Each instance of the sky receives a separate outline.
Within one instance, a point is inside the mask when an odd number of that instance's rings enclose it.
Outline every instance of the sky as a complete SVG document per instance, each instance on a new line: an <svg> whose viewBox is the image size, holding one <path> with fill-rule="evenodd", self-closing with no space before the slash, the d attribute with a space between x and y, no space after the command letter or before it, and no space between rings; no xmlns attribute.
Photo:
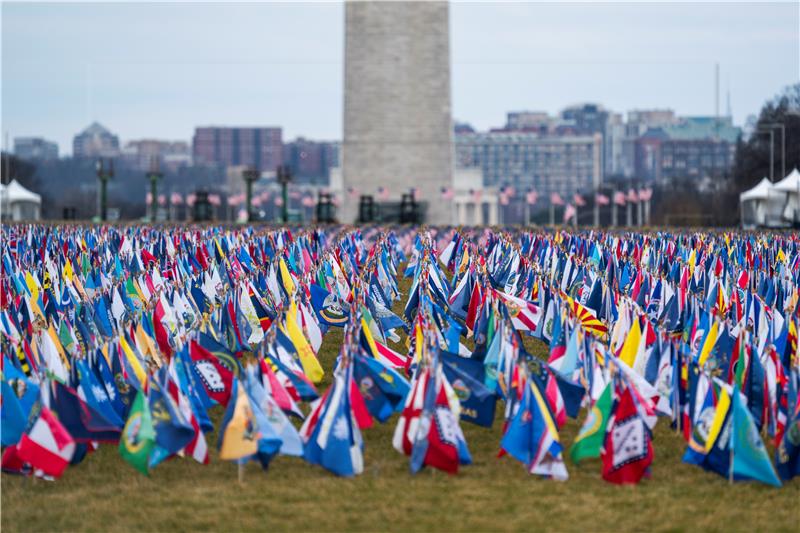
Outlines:
<svg viewBox="0 0 800 533"><path fill-rule="evenodd" d="M2 131L10 137L38 135L58 142L61 154L70 154L72 137L96 119L125 140L154 138L190 141L195 125L282 126L285 140L299 136L326 141L342 138L344 7L342 3L64 3L2 2ZM786 86L800 81L800 3L626 3L452 2L450 12L453 116L480 129L502 126L509 110L542 110L554 114L568 105L593 101L617 112L646 108L671 108L681 115L714 115L714 64L720 64L720 112L726 114L728 92L735 123L741 124Z"/></svg>

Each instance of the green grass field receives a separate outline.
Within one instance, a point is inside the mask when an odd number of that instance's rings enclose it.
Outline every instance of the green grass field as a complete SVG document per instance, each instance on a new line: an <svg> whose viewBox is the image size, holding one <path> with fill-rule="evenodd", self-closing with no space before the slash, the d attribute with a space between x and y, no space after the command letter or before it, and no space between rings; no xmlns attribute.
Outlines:
<svg viewBox="0 0 800 533"><path fill-rule="evenodd" d="M146 478L122 460L115 446L105 445L76 467L70 467L55 483L2 474L2 531L116 531L371 530L556 530L612 531L629 530L743 530L797 531L800 526L800 480L778 490L755 483L730 484L723 478L680 462L685 446L681 437L670 430L668 422L661 419L655 429L653 477L634 487L618 487L601 480L599 459L576 466L566 458L570 479L562 483L531 476L520 463L508 457L497 459L503 411L498 405L498 419L490 430L463 422L462 426L475 463L462 468L457 477L428 469L412 477L408 470L408 458L395 451L390 444L397 417L365 431L365 472L354 479L339 478L298 458L277 457L266 473L255 463L248 464L240 484L236 464L220 461L212 448L210 465L204 467L188 459L175 459L159 466ZM326 335L319 357L328 374L320 392L329 384L330 372L341 342L341 330L333 329ZM582 419L569 421L561 433L561 443L567 448L573 441ZM543 356L547 350L541 342L526 338L530 351ZM408 281L402 280L401 289L408 290ZM217 442L215 434L209 436L209 444Z"/></svg>

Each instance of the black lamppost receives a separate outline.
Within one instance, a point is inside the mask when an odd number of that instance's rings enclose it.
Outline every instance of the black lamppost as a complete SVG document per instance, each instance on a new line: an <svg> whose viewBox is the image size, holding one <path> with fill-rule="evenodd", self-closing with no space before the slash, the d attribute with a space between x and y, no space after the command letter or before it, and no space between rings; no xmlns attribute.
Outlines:
<svg viewBox="0 0 800 533"><path fill-rule="evenodd" d="M157 187L158 181L164 176L159 170L158 158L152 156L151 160L150 169L146 174L147 179L149 180L150 185L151 203L150 201L151 218L151 222L155 222L157 217L157 207L158 203L157 194Z"/></svg>
<svg viewBox="0 0 800 533"><path fill-rule="evenodd" d="M292 179L292 173L290 165L279 165L276 170L276 177L282 188L282 220L284 224L288 224L288 197L287 188L288 184Z"/></svg>
<svg viewBox="0 0 800 533"><path fill-rule="evenodd" d="M96 164L96 170L98 179L100 183L100 215L101 221L107 221L107 182L114 177L113 159L109 158L108 163L108 167L104 169L103 159L99 158Z"/></svg>
<svg viewBox="0 0 800 533"><path fill-rule="evenodd" d="M242 174L246 185L246 210L248 223L253 221L255 218L252 211L252 191L253 183L260 178L260 172L254 168L249 168L244 170Z"/></svg>

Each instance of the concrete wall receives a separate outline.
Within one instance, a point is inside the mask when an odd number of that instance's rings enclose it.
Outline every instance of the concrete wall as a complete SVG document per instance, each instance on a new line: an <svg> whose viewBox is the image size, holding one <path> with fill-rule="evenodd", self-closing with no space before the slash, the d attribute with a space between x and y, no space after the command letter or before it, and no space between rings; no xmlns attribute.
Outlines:
<svg viewBox="0 0 800 533"><path fill-rule="evenodd" d="M362 194L376 194L378 186L388 188L393 202L414 187L420 188L419 200L429 202L426 222L435 224L450 223L452 218L452 207L441 199L441 188L452 186L453 150L450 87L449 10L447 2L347 2L346 7L344 132L342 150L343 185L346 190L352 186ZM339 220L350 222L356 219L358 199L345 194Z"/></svg>

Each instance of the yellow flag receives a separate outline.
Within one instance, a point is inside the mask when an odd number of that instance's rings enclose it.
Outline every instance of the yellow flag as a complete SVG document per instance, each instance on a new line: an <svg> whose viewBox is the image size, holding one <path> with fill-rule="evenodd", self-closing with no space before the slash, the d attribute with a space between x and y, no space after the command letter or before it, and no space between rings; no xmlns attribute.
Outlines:
<svg viewBox="0 0 800 533"><path fill-rule="evenodd" d="M416 351L414 359L415 363L416 362L420 361L423 351L424 343L424 339L422 329L418 322L415 326L415 345Z"/></svg>
<svg viewBox="0 0 800 533"><path fill-rule="evenodd" d="M220 458L226 460L235 460L254 455L257 451L258 441L255 434L257 424L251 409L248 398L243 387L238 385L233 415L225 428L220 449Z"/></svg>
<svg viewBox="0 0 800 533"><path fill-rule="evenodd" d="M31 274L30 272L26 271L25 277L25 281L28 288L31 294L31 297L34 301L38 299L39 293L38 284Z"/></svg>
<svg viewBox="0 0 800 533"><path fill-rule="evenodd" d="M709 431L708 437L705 444L705 452L708 453L712 448L720 434L730 405L730 396L724 387L720 389L720 395L715 413Z"/></svg>
<svg viewBox="0 0 800 533"><path fill-rule="evenodd" d="M72 281L73 275L73 270L71 262L68 258L65 260L65 264L63 270L63 275L65 280L67 280Z"/></svg>
<svg viewBox="0 0 800 533"><path fill-rule="evenodd" d="M638 317L634 316L633 324L623 345L620 354L620 359L630 367L633 368L641 339L641 330Z"/></svg>
<svg viewBox="0 0 800 533"><path fill-rule="evenodd" d="M371 351L371 355L375 358L377 353L378 355L377 347L375 343L374 339L365 320L362 315L361 321L362 329L364 334Z"/></svg>
<svg viewBox="0 0 800 533"><path fill-rule="evenodd" d="M291 296L294 292L294 283L292 279L291 275L285 262L283 258L281 258L279 263L279 267L283 284L287 292Z"/></svg>
<svg viewBox="0 0 800 533"><path fill-rule="evenodd" d="M140 362L127 342L123 334L120 338L120 345L125 355L139 382L143 385L147 382L147 375L142 367Z"/></svg>
<svg viewBox="0 0 800 533"><path fill-rule="evenodd" d="M286 332L298 353L304 372L309 379L314 383L319 383L324 375L324 372L310 345L296 321L297 304L293 301L286 315Z"/></svg>
<svg viewBox="0 0 800 533"><path fill-rule="evenodd" d="M162 361L159 353L155 345L152 340L147 334L140 323L135 330L135 341L143 355L151 357L159 368L162 366Z"/></svg>
<svg viewBox="0 0 800 533"><path fill-rule="evenodd" d="M698 364L701 368L710 354L716 342L718 335L718 324L715 320L705 340L705 342L701 350L700 356L698 360Z"/></svg>

